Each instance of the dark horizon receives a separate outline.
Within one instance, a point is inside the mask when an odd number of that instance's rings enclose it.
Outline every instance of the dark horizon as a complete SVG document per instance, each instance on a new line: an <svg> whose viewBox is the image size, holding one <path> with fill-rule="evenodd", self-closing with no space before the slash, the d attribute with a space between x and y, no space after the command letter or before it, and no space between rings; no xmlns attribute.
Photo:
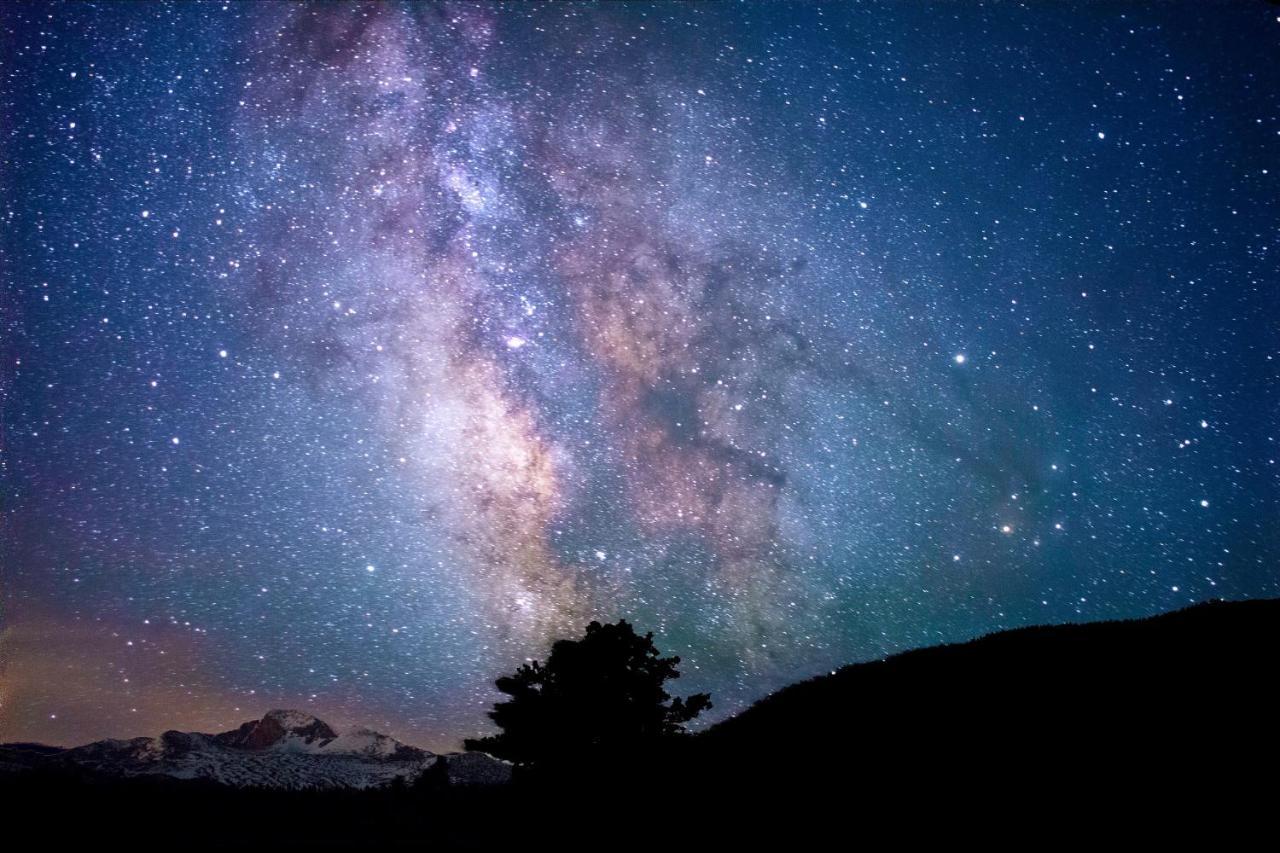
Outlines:
<svg viewBox="0 0 1280 853"><path fill-rule="evenodd" d="M898 650L878 658L850 662L834 670L813 673L800 677L742 710L758 714L762 708L774 707L780 698L792 696L797 688L803 689L830 676L848 678L851 671L856 678L862 664L894 663L901 667L903 661L920 659L917 653L962 652L979 659L982 652L976 651L994 639L1010 639L1014 636L1033 637L1048 630L1074 627L1095 631L1119 625L1151 625L1165 618L1199 614L1199 618L1211 625L1224 619L1223 615L1205 616L1206 612L1218 607L1236 604L1280 605L1280 598L1266 599L1253 598L1236 600L1210 599L1175 610L1111 620L1037 624L997 631L935 645ZM339 731L364 725L360 722L329 719L323 714L301 708L271 706L236 724L223 729L199 732L208 735L220 735L234 731L274 713L302 712ZM0 746L40 746L71 748L110 738L96 738L82 743L62 744L24 740L0 741ZM425 749L436 754L445 754L466 749L461 743L438 749L398 737L394 732L380 731L409 746ZM704 732L723 723L740 723L746 716L735 714L712 723L705 719L696 721L689 728L692 733ZM929 689L927 682L915 684L904 680L898 687L906 696ZM186 731L171 726L162 731L137 732L112 738L157 737L168 731ZM1098 648L1100 640L1081 634L1081 651ZM946 674L935 665L922 668L922 675L936 678ZM1175 671L1179 662L1172 648L1166 665ZM493 728L480 721L475 731ZM1255 618L1254 623L1260 628L1261 622ZM1206 633L1201 639L1212 640Z"/></svg>

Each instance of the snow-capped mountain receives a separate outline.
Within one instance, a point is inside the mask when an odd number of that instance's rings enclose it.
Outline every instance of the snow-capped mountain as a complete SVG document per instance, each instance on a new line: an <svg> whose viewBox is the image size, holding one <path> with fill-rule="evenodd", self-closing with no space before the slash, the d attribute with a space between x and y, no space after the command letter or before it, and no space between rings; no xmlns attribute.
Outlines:
<svg viewBox="0 0 1280 853"><path fill-rule="evenodd" d="M367 788L384 786L399 778L409 783L442 761L450 785L500 784L510 780L511 765L480 752L437 755L365 728L337 730L307 713L290 710L272 710L261 719L244 723L237 730L216 734L169 731L157 737L142 737L125 740L105 740L40 756L38 760L72 764L93 771L122 776L159 775L185 779L208 779L231 785L282 788Z"/></svg>

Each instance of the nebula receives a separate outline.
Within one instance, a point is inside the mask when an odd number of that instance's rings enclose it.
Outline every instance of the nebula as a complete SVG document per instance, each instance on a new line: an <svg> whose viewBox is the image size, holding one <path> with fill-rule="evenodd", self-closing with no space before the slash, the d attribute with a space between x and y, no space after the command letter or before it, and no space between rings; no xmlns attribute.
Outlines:
<svg viewBox="0 0 1280 853"><path fill-rule="evenodd" d="M556 552L553 529L571 524L590 463L555 430L537 379L529 383L521 351L544 349L574 360L593 382L584 413L612 442L608 466L621 489L626 521L642 536L688 533L703 542L712 561L708 582L737 604L750 634L795 618L774 605L787 581L777 506L788 479L779 458L787 415L779 387L809 374L803 336L753 302L771 299L784 273L728 244L697 245L674 231L650 194L674 179L642 155L644 128L629 105L593 104L591 125L559 124L573 101L551 97L534 113L487 82L486 55L493 24L473 8L465 17L387 7L297 8L272 27L288 50L268 54L240 122L246 159L287 150L281 165L317 179L303 184L315 197L296 199L297 185L261 204L274 236L269 252L290 270L241 277L246 299L273 317L263 336L278 337L281 326L305 351L316 383L354 386L373 376L379 387L368 395L440 513L428 522L458 547L496 629L528 648L543 645L614 600L617 585ZM538 328L550 312L560 313L554 332Z"/></svg>

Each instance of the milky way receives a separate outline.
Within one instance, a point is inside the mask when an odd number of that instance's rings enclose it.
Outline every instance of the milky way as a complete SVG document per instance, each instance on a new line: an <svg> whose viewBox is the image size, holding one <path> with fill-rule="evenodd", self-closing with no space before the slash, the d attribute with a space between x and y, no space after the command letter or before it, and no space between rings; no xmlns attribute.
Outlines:
<svg viewBox="0 0 1280 853"><path fill-rule="evenodd" d="M825 4L32 4L4 13L4 495L2 738L63 742L237 724L275 706L296 706L442 748L483 730L493 677L595 619L629 618L684 660L682 690L711 690L721 716L784 684L852 661L1024 624L1145 615L1209 598L1280 594L1277 424L1280 18L1262 2L1225 6Z"/></svg>

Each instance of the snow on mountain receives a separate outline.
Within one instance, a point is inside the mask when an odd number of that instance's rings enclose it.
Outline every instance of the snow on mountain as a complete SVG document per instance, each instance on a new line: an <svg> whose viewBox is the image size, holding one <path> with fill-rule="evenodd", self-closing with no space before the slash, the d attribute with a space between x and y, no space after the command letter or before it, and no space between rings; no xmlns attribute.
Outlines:
<svg viewBox="0 0 1280 853"><path fill-rule="evenodd" d="M499 784L510 780L511 765L482 753L461 753L439 756L366 728L333 729L328 724L302 711L272 710L261 719L245 723L235 730L215 735L169 731L158 737L100 741L59 752L49 759L119 776L161 775L185 779L208 779L229 785L281 788L365 788L385 786L398 778L410 782L442 760L451 784Z"/></svg>

